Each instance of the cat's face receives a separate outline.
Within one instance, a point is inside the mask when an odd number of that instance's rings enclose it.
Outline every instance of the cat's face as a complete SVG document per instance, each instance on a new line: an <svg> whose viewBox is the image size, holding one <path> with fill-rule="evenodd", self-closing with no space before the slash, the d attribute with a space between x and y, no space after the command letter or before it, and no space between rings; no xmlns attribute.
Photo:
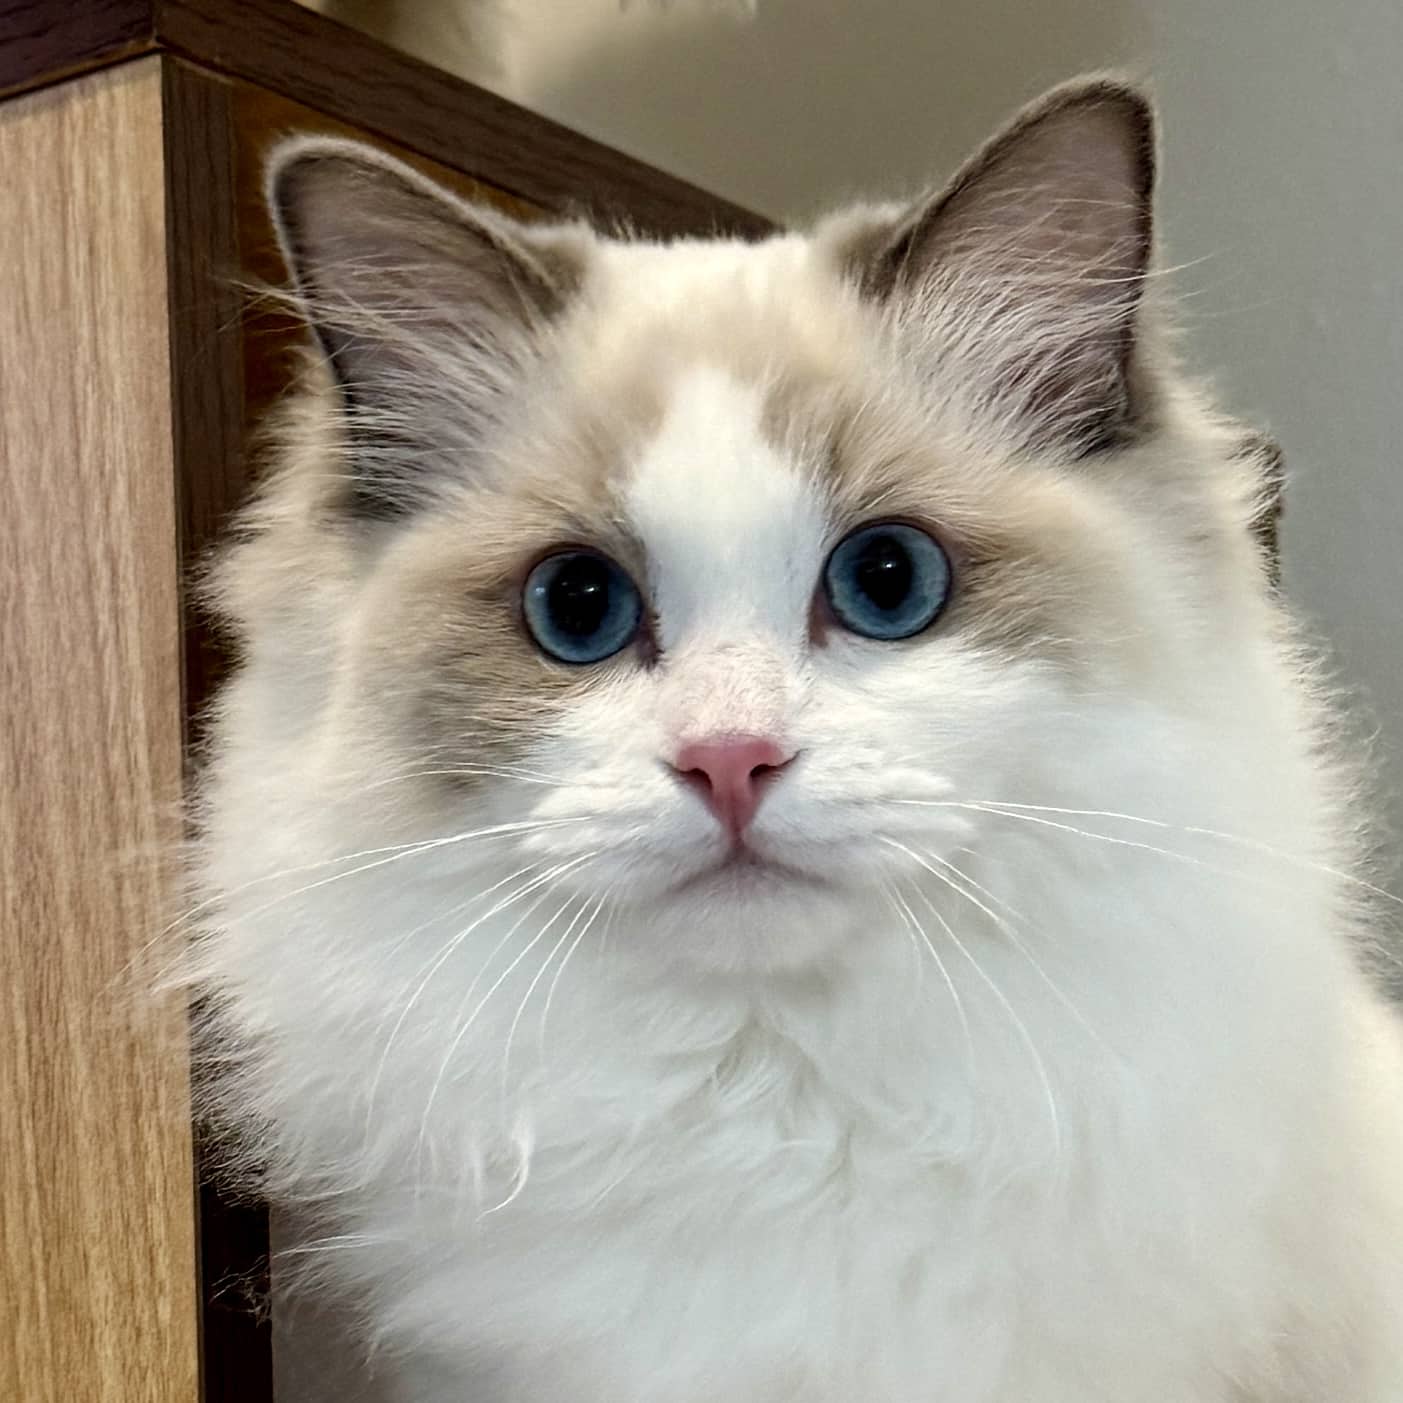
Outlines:
<svg viewBox="0 0 1403 1403"><path fill-rule="evenodd" d="M1020 774L1065 732L1056 716L1090 688L1132 683L1152 667L1128 604L1139 574L1102 542L1134 539L1109 506L1073 483L988 460L972 465L893 400L856 407L833 402L853 381L829 383L826 396L786 393L706 360L685 361L658 385L656 420L617 445L607 471L564 509L523 460L497 493L408 522L377 566L358 629L355 705L372 713L397 768L433 770L447 800L442 823L562 819L520 843L547 863L576 863L562 885L615 896L669 952L708 962L793 961L853 935L849 924L914 866L938 863L970 828L970 813L942 803L1015 797L1029 791ZM572 466L568 442L547 452L553 469Z"/></svg>
<svg viewBox="0 0 1403 1403"><path fill-rule="evenodd" d="M1104 86L1055 102L994 146L944 197L906 217L874 212L836 222L811 239L666 248L608 243L573 231L527 232L439 200L401 173L336 146L296 147L274 180L287 244L338 378L349 486L315 504L347 584L338 597L331 693L349 806L413 816L428 832L510 824L519 863L667 958L717 969L800 966L862 936L875 911L900 923L916 886L948 876L947 861L986 826L989 805L1133 783L1144 767L1143 738L1124 718L1206 672L1222 640L1203 618L1214 580L1249 558L1226 481L1205 489L1189 449L1165 450L1172 412L1134 340L1148 241L1148 152L1141 104Z"/></svg>

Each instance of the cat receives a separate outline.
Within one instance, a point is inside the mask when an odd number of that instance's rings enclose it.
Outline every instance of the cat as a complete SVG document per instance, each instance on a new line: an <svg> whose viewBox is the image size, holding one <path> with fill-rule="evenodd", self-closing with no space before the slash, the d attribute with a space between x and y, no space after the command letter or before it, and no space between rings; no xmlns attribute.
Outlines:
<svg viewBox="0 0 1403 1403"><path fill-rule="evenodd" d="M1368 828L1337 705L1275 588L1261 537L1272 462L1178 368L1153 241L1154 111L1136 86L1097 75L1060 88L1020 115L938 193L909 207L865 205L763 241L614 239L577 224L525 225L453 197L376 151L337 139L292 138L271 156L267 196L311 339L306 373L275 431L281 460L213 575L209 595L243 652L217 707L200 805L202 926L191 955L213 1109L234 1139L233 1162L319 1235L299 1252L307 1287L349 1303L380 1378L413 1403L789 1403L1399 1403L1403 1389L1403 1037L1368 968L1386 897L1363 875Z"/></svg>

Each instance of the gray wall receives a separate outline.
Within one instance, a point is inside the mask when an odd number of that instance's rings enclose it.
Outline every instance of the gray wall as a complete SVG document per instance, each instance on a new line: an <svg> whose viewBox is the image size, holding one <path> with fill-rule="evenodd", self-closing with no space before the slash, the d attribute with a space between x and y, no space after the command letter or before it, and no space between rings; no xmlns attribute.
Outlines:
<svg viewBox="0 0 1403 1403"><path fill-rule="evenodd" d="M1283 442L1292 476L1283 543L1287 591L1333 643L1346 682L1364 693L1382 732L1382 782L1391 793L1395 829L1403 815L1403 568L1396 540L1403 515L1403 7L1393 0L1317 4L1307 0L1178 0L1156 6L1147 35L1166 123L1163 205L1173 258L1207 260L1184 277L1201 292L1191 322L1203 365L1214 369L1232 407L1265 418Z"/></svg>

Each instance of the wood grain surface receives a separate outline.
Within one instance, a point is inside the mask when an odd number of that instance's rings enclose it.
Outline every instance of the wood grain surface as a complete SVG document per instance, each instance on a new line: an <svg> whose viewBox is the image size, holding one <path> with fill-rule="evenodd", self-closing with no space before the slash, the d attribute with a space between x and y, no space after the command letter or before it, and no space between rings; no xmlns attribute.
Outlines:
<svg viewBox="0 0 1403 1403"><path fill-rule="evenodd" d="M191 1153L183 1002L144 1003L131 996L129 967L159 926L166 906L155 855L179 833L180 675L166 284L160 60L150 59L83 78L0 107L0 477L4 508L0 515L0 1398L25 1403L192 1403L198 1394Z"/></svg>

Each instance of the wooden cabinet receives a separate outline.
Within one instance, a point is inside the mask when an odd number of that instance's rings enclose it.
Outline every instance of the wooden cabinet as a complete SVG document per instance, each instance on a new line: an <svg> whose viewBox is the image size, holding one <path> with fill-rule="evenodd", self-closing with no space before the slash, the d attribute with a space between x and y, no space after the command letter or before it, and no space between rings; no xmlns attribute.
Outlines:
<svg viewBox="0 0 1403 1403"><path fill-rule="evenodd" d="M267 1218L259 1204L227 1204L199 1171L209 1153L191 1119L183 1005L131 997L132 971L175 905L163 857L179 839L182 774L223 659L188 595L191 572L247 489L246 429L282 384L296 326L259 308L243 285L282 276L260 202L260 164L269 142L292 129L331 129L375 141L458 188L476 191L519 212L576 211L660 233L765 232L765 221L282 0L52 0L0 3L0 792L0 1397L32 1403L258 1403L271 1397L271 1329L253 1307L266 1289Z"/></svg>

